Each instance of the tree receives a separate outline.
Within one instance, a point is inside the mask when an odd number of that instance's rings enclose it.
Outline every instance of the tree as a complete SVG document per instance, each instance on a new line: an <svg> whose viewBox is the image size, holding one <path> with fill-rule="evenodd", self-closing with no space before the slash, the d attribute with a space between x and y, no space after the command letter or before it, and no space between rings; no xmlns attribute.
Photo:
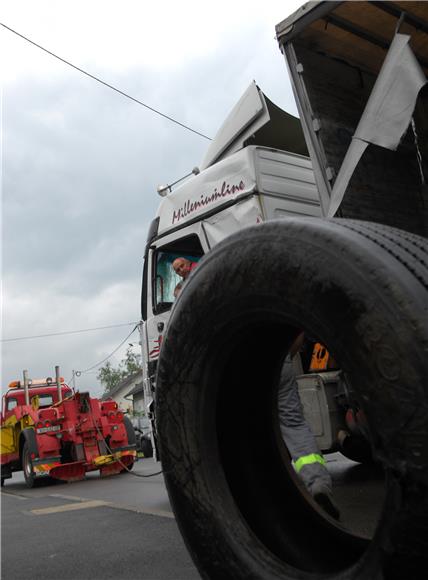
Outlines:
<svg viewBox="0 0 428 580"><path fill-rule="evenodd" d="M120 370L113 367L109 360L103 367L101 367L97 375L97 379L100 381L104 388L104 393L110 392L122 379L122 374Z"/></svg>
<svg viewBox="0 0 428 580"><path fill-rule="evenodd" d="M121 362L119 366L122 370L124 374L123 377L129 376L141 370L142 369L141 360L141 354L137 354L132 351L132 347L128 347L125 358Z"/></svg>
<svg viewBox="0 0 428 580"><path fill-rule="evenodd" d="M97 375L97 379L100 381L104 388L104 394L108 393L118 385L123 379L127 378L141 370L141 355L133 352L131 345L126 352L125 358L120 361L118 367L114 367L109 360L101 367Z"/></svg>

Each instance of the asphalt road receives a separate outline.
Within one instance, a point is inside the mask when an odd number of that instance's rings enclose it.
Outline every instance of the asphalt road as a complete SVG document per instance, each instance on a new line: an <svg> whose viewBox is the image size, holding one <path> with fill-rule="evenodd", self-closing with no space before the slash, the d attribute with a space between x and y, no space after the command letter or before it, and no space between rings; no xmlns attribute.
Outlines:
<svg viewBox="0 0 428 580"><path fill-rule="evenodd" d="M67 483L60 482L31 489L26 488L22 473L15 473L12 480L7 480L1 494L1 515L2 580L38 579L51 580L95 580L108 578L134 580L191 580L200 578L183 542L172 513L162 475L146 478L140 476L149 475L159 470L159 466L151 458L137 461L132 472L101 479L96 471L81 482ZM341 525L364 537L372 537L383 500L383 477L379 470L349 461L339 454L333 454L326 457L334 482L335 498L341 510Z"/></svg>
<svg viewBox="0 0 428 580"><path fill-rule="evenodd" d="M91 473L83 482L65 483L60 482L31 489L26 488L22 473L15 473L12 480L7 480L1 494L1 526L2 580L38 579L51 580L95 580L108 578L134 580L196 580L200 577L185 547L171 510L162 476L143 478L135 475L148 475L160 469L151 459L137 461L132 472L101 479L97 472Z"/></svg>

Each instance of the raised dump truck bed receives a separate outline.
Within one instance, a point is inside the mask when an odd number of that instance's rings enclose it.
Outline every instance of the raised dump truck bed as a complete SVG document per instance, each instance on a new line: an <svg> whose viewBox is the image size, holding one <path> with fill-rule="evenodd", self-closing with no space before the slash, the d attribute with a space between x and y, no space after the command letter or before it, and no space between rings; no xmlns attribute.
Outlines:
<svg viewBox="0 0 428 580"><path fill-rule="evenodd" d="M424 74L428 74L428 4L424 2L309 2L275 27L279 43L285 55L319 190L327 208L335 180L355 132L396 31L410 36L409 44ZM373 144L367 148L356 168L345 194L338 215L388 224L426 236L428 232L428 189L426 184L428 176L428 94L426 84L418 96L412 122L395 152ZM391 82L388 92L396 90Z"/></svg>

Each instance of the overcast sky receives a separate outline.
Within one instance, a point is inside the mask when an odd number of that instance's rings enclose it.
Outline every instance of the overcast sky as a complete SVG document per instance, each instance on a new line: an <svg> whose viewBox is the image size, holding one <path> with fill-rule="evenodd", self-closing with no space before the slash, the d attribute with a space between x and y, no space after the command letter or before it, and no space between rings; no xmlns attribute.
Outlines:
<svg viewBox="0 0 428 580"><path fill-rule="evenodd" d="M7 339L138 322L140 314L142 256L148 228L160 200L156 192L157 185L177 180L202 161L209 141L161 117L100 84L49 55L0 26L2 65L1 147L3 316L2 321L2 389L28 369L31 378L53 375L56 364L67 381L75 370L85 370L107 357L132 330L132 326L43 338L11 341ZM269 98L291 114L297 114L285 64L275 39L275 25L297 9L303 2L253 1L179 2L109 1L5 0L0 10L1 22L49 50L156 109L212 138L224 119L253 79ZM94 370L77 378L76 386L99 395L102 391ZM130 342L138 348L138 335L136 331L110 361L117 365Z"/></svg>

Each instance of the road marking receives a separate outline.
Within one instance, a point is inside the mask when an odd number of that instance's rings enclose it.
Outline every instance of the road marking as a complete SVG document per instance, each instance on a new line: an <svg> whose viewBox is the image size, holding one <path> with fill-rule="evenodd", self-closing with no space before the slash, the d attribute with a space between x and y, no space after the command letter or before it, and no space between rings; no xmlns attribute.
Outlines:
<svg viewBox="0 0 428 580"><path fill-rule="evenodd" d="M93 501L88 498L81 497L72 495L60 494L54 493L56 494L49 494L49 497L58 498L78 502L82 502Z"/></svg>
<svg viewBox="0 0 428 580"><path fill-rule="evenodd" d="M16 497L17 499L26 500L31 499L27 496L21 495L14 492L8 491L1 491L1 495Z"/></svg>
<svg viewBox="0 0 428 580"><path fill-rule="evenodd" d="M107 506L111 508L149 515L174 519L175 517L172 511L153 508L136 507L110 502L99 500L89 500L89 499L77 496L62 494L49 494L49 497L58 498L75 502L75 503L55 507L34 509L27 512L36 515L42 515L82 509L87 509L104 506ZM20 495L14 492L6 491L1 490L1 494L11 496L21 500L25 500L32 499L28 496Z"/></svg>
<svg viewBox="0 0 428 580"><path fill-rule="evenodd" d="M137 508L113 503L108 505L110 507L128 511L132 511L132 512L146 515L150 515L172 519L176 518L173 513L169 511L157 509L143 508Z"/></svg>
<svg viewBox="0 0 428 580"><path fill-rule="evenodd" d="M79 502L72 504L68 504L46 508L36 509L30 510L30 513L37 515L43 515L83 509L88 509L103 506L107 506L111 505L107 502L96 500L91 500L93 501Z"/></svg>
<svg viewBox="0 0 428 580"><path fill-rule="evenodd" d="M119 509L127 511L131 511L143 514L169 518L174 519L175 517L172 511L153 508L135 507L127 505L117 503L113 502L106 502L105 504L112 508ZM48 494L52 497L64 499L77 502L90 502L91 500L82 497L70 495L60 494Z"/></svg>

